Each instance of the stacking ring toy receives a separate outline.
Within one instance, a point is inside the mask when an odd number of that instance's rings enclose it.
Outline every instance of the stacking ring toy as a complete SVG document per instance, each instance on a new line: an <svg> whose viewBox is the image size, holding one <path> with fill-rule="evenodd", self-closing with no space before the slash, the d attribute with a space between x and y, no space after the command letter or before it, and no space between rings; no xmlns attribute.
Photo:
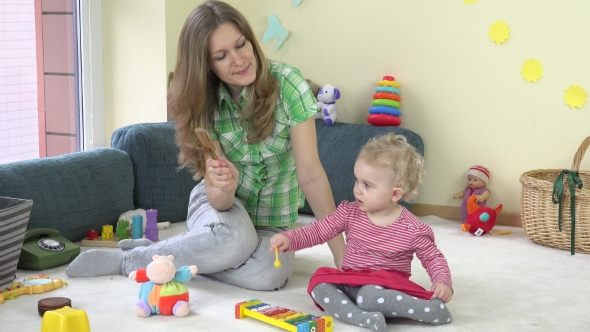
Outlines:
<svg viewBox="0 0 590 332"><path fill-rule="evenodd" d="M397 108L399 109L400 107L400 103L396 101L387 99L376 99L372 101L372 105L375 106L387 106Z"/></svg>
<svg viewBox="0 0 590 332"><path fill-rule="evenodd" d="M385 106L374 106L369 109L369 113L372 114L385 114L394 116L399 117L401 116L401 112L399 109L391 107Z"/></svg>
<svg viewBox="0 0 590 332"><path fill-rule="evenodd" d="M378 92L373 95L373 99L385 99L397 101L401 101L401 97L398 94L385 92Z"/></svg>
<svg viewBox="0 0 590 332"><path fill-rule="evenodd" d="M399 117L392 116L384 114L372 114L367 117L367 122L372 125L377 126L397 126L401 125L402 121Z"/></svg>
<svg viewBox="0 0 590 332"><path fill-rule="evenodd" d="M393 87L385 86L379 86L374 90L377 92L387 92L397 94L399 95L400 91L399 89Z"/></svg>
<svg viewBox="0 0 590 332"><path fill-rule="evenodd" d="M397 88L401 87L400 86L400 85L397 81L393 81L381 80L377 83L377 86L387 86Z"/></svg>

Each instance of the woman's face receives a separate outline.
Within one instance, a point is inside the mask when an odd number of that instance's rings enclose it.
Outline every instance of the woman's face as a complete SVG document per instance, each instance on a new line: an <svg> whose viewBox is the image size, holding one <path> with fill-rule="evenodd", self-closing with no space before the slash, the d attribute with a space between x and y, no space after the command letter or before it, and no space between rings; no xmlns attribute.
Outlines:
<svg viewBox="0 0 590 332"><path fill-rule="evenodd" d="M237 97L244 87L253 83L256 79L257 63L251 42L245 38L237 27L232 21L223 23L211 33L208 42L209 64L210 69L216 74L219 79L226 83L233 97Z"/></svg>

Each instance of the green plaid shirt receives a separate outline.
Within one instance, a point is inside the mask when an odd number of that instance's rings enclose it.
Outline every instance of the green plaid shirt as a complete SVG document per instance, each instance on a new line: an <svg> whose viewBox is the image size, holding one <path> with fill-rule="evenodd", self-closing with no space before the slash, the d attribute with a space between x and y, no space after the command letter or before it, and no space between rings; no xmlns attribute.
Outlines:
<svg viewBox="0 0 590 332"><path fill-rule="evenodd" d="M297 210L304 204L304 196L297 182L295 161L291 142L290 127L300 124L316 114L317 110L316 100L309 86L298 69L284 64L269 62L270 71L280 84L280 96L274 111L275 127L272 133L264 141L248 145L247 138L248 123L240 124L241 110L231 97L225 84L220 84L219 95L219 108L214 114L213 127L208 129L212 139L219 141L225 156L235 165L239 172L236 196L248 212L255 226L270 226L279 227L290 226L297 220ZM245 92L244 88L238 98L242 108L246 106Z"/></svg>

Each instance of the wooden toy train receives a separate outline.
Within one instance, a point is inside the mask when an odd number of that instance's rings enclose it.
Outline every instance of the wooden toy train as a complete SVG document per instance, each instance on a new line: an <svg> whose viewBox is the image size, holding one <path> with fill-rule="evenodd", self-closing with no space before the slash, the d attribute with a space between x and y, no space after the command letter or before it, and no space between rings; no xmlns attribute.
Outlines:
<svg viewBox="0 0 590 332"><path fill-rule="evenodd" d="M240 319L250 317L278 327L288 331L297 332L333 332L333 318L330 316L317 316L279 306L273 306L256 299L251 300L235 304L235 318Z"/></svg>

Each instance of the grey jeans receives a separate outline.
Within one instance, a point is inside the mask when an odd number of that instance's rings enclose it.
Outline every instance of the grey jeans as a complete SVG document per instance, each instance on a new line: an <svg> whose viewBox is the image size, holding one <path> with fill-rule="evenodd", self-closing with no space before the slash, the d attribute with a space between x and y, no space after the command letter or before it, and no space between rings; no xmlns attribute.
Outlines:
<svg viewBox="0 0 590 332"><path fill-rule="evenodd" d="M279 253L281 269L274 268L275 253L270 251L270 239L273 235L287 229L271 227L254 227L248 213L237 199L231 208L225 211L218 211L212 208L207 200L204 182L200 182L192 191L190 197L187 220L188 232L144 247L137 247L127 252L124 257L123 272L126 275L139 268L143 268L152 261L152 255L173 255L175 266L194 265L198 266L198 273L236 286L254 290L276 290L284 286L293 273L295 254L291 252Z"/></svg>

